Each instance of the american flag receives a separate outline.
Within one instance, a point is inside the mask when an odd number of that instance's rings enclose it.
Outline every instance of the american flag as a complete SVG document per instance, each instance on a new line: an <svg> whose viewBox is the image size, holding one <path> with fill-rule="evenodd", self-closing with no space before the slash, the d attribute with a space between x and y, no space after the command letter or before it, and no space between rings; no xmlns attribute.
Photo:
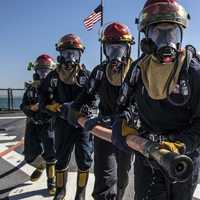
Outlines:
<svg viewBox="0 0 200 200"><path fill-rule="evenodd" d="M103 11L102 6L101 4L94 10L93 11L87 18L85 18L83 22L84 24L87 29L87 30L91 30L92 29L94 24L100 20L102 19L102 9Z"/></svg>

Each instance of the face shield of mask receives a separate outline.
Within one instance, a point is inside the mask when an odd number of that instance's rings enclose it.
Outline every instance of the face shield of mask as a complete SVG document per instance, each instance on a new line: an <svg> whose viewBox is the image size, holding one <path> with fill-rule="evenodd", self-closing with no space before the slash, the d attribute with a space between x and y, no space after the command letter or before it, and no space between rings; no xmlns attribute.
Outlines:
<svg viewBox="0 0 200 200"><path fill-rule="evenodd" d="M117 43L119 44L106 44L105 47L105 53L109 60L109 61L113 62L111 61L116 61L121 62L123 58L123 57L127 57L128 51L128 49L127 44L123 44Z"/></svg>
<svg viewBox="0 0 200 200"><path fill-rule="evenodd" d="M76 49L67 49L61 52L61 56L64 58L65 62L65 64L74 65L80 62L81 53L80 50Z"/></svg>
<svg viewBox="0 0 200 200"><path fill-rule="evenodd" d="M174 62L177 57L179 48L180 48L182 40L182 31L180 27L176 24L164 23L159 24L150 26L148 32L147 37L152 40L156 47L156 55L162 64L163 63L169 63Z"/></svg>
<svg viewBox="0 0 200 200"><path fill-rule="evenodd" d="M36 73L39 75L40 79L45 79L48 74L50 71L48 68L40 68L42 69L38 69L37 68Z"/></svg>
<svg viewBox="0 0 200 200"><path fill-rule="evenodd" d="M173 24L163 23L158 25L150 26L150 27L148 31L148 38L151 38L154 42L156 45L158 49L163 47L166 46L170 46L176 49L177 49L177 44L180 44L181 42L181 32L180 28L177 24Z"/></svg>

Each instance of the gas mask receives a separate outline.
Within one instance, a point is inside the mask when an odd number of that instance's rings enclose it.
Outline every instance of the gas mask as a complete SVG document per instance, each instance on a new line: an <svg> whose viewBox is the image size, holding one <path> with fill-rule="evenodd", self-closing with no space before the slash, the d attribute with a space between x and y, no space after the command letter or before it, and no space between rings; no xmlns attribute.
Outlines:
<svg viewBox="0 0 200 200"><path fill-rule="evenodd" d="M81 55L81 51L77 49L65 49L67 50L61 51L61 55L59 56L58 57L58 62L63 65L64 65L66 69L65 70L71 69L72 68L76 65L79 64Z"/></svg>
<svg viewBox="0 0 200 200"><path fill-rule="evenodd" d="M144 43L148 44L149 45L149 49L148 55L150 53L154 53L155 55L162 64L166 64L174 62L178 55L178 52L180 49L181 44L182 40L182 31L180 27L176 24L164 23L160 23L162 24L151 25L148 29L147 34L147 38L142 41L142 47L144 47Z"/></svg>
<svg viewBox="0 0 200 200"><path fill-rule="evenodd" d="M121 71L121 66L124 64L126 64L126 59L128 56L128 45L123 43L118 43L114 44L105 44L104 51L107 58L109 62L113 67L113 70L117 70L115 71L117 72Z"/></svg>
<svg viewBox="0 0 200 200"><path fill-rule="evenodd" d="M50 71L50 69L46 68L39 68L35 70L36 74L37 74L39 79L41 80L46 78L46 77Z"/></svg>

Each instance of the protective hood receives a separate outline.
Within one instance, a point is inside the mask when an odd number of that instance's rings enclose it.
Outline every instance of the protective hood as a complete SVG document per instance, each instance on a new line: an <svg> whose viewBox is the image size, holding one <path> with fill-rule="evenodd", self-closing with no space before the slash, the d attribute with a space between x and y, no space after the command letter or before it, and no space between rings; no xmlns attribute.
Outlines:
<svg viewBox="0 0 200 200"><path fill-rule="evenodd" d="M66 84L70 85L77 84L77 76L80 70L81 70L81 66L80 65L76 65L75 67L69 69L65 69L65 68L61 66L56 69L59 76L60 80Z"/></svg>
<svg viewBox="0 0 200 200"><path fill-rule="evenodd" d="M167 89L169 85L169 95L177 86L177 84L181 69L182 68L185 57L185 51L184 51L179 54L178 63L177 69L173 79L172 79L171 83L169 82L170 78L174 72L175 62L168 64L161 64L153 55L149 55L145 57L139 62L139 66L141 69L141 73L143 82L146 89L149 95L152 99L159 100L166 99L167 97Z"/></svg>
<svg viewBox="0 0 200 200"><path fill-rule="evenodd" d="M111 85L116 86L121 86L121 85L125 78L126 74L127 74L130 67L132 63L132 61L133 60L129 59L127 64L126 65L122 65L122 69L119 71L117 71L117 72L113 70L113 66L111 64L107 64L106 69L106 75L107 79L110 83Z"/></svg>

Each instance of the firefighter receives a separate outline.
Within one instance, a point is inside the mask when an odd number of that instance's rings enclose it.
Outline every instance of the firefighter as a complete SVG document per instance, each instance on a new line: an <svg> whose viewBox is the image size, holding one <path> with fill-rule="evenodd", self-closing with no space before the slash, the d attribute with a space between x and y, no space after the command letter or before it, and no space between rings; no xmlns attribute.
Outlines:
<svg viewBox="0 0 200 200"><path fill-rule="evenodd" d="M39 108L39 89L41 84L44 80L48 73L53 70L56 66L55 62L54 62L53 58L45 54L41 54L36 60L34 64L30 63L29 67L33 67L35 72L33 75L33 81L25 83L25 88L26 88L21 106L21 110L26 114L27 118L24 146L24 153L26 162L30 164L36 168L32 174L30 178L33 182L37 181L40 177L46 165L47 179L47 185L49 194L52 195L55 193L55 156L54 139L54 135L52 125L53 122L50 116L43 114Z"/></svg>
<svg viewBox="0 0 200 200"><path fill-rule="evenodd" d="M141 47L143 54L130 70L124 82L119 100L121 104L132 99L132 104L136 105L141 123L141 127L139 130L139 135L152 141L146 144L144 150L147 157L154 151L159 148L166 149L174 153L184 154L190 157L193 162L193 172L191 176L183 182L171 179L161 168L152 161L151 157L147 158L138 153L135 154L134 173L135 200L141 200L145 199L154 200L192 200L193 193L197 184L198 176L198 163L200 140L200 87L199 83L200 79L200 63L197 57L195 48L190 45L183 47L182 42L184 36L183 31L187 26L189 16L185 9L175 0L148 0L140 14L138 24L139 31L143 33L144 37L141 41ZM126 143L126 137L118 137L123 132L115 128L122 122L118 121L113 125L113 142L118 148L126 150L128 147Z"/></svg>
<svg viewBox="0 0 200 200"><path fill-rule="evenodd" d="M66 194L66 184L68 175L70 158L75 146L75 154L76 162L78 166L77 185L75 200L85 200L85 192L89 174L89 170L92 163L91 155L93 151L93 145L92 138L88 132L77 126L69 125L62 114L63 105L69 104L71 102L81 93L86 80L88 79L89 73L85 66L80 64L80 60L85 48L81 42L79 37L74 34L68 34L63 36L56 45L56 49L60 54L57 58L58 64L56 70L49 73L41 88L41 99L43 111L47 111L51 115L56 117L55 126L56 160L57 158L56 169L56 193L53 200L61 200L65 198Z"/></svg>
<svg viewBox="0 0 200 200"><path fill-rule="evenodd" d="M73 103L70 107L68 113L68 119L72 124L76 124L78 119L81 115L80 111L83 105L92 106L95 99L99 99L99 118L103 118L109 115L113 115L121 113L121 109L117 109L116 99L118 96L120 87L131 65L132 61L130 56L131 52L131 46L134 42L134 39L127 26L121 23L113 22L103 28L101 41L103 45L103 49L106 60L94 68L83 92ZM94 169L95 181L93 193L94 200L113 200L115 199L120 200L123 198L126 187L128 184L128 174L131 167L132 159L132 153L125 153L116 149L112 144L96 137L94 139ZM89 118L85 124L85 129L89 131L96 125L98 120ZM110 119L107 125L111 128L113 120Z"/></svg>

